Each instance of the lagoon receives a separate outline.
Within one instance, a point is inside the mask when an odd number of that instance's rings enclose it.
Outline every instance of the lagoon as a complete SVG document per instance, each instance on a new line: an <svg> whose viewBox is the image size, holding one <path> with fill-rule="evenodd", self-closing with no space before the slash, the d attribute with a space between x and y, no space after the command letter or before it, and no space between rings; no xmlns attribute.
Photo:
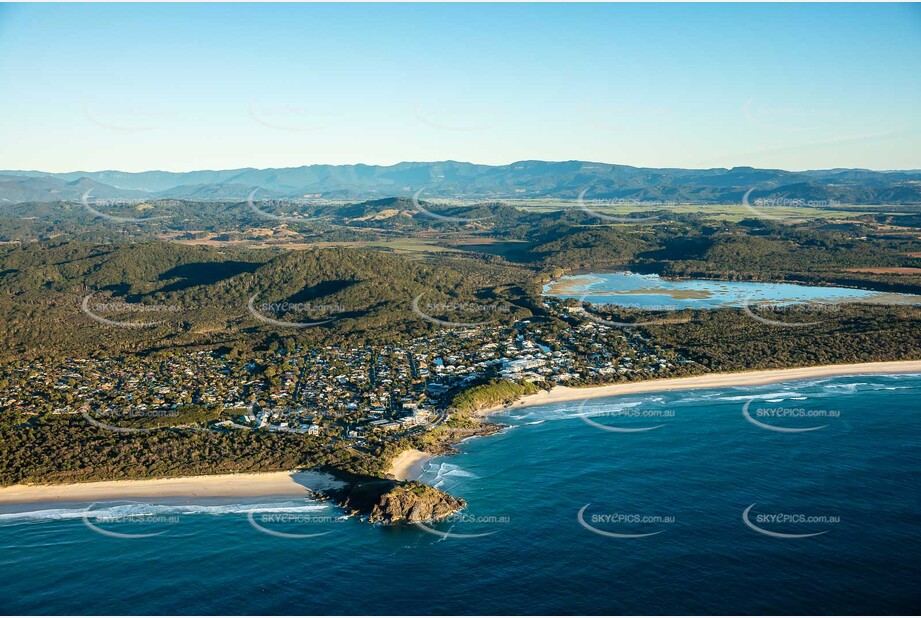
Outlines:
<svg viewBox="0 0 921 618"><path fill-rule="evenodd" d="M799 284L687 279L676 280L663 278L655 274L641 274L628 272L585 274L566 276L544 286L544 294L561 298L573 298L598 305L611 304L629 308L651 310L708 309L726 307L739 307L751 303L768 303L776 305L789 305L809 303L843 303L858 302L916 304L921 303L921 296L888 293L839 287L808 286Z"/></svg>

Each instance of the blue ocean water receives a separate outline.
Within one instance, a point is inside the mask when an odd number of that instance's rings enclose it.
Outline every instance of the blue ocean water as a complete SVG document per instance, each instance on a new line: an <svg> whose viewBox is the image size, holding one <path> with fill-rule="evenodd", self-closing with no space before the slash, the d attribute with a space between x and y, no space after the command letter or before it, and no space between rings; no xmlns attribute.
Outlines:
<svg viewBox="0 0 921 618"><path fill-rule="evenodd" d="M334 507L304 500L263 498L231 504L205 500L31 506L26 513L0 515L0 609L3 613L134 614L629 614L914 613L921 609L921 431L921 375L825 378L761 386L637 395L520 409L498 419L510 426L502 433L461 443L460 454L429 461L423 478L468 500L465 516L431 528L370 526L352 519L342 520Z"/></svg>
<svg viewBox="0 0 921 618"><path fill-rule="evenodd" d="M812 286L784 283L701 280L668 280L653 274L641 274L626 272L566 276L544 287L544 293L563 298L573 298L595 304L615 304L631 308L656 310L703 309L725 307L740 307L745 304L768 303L780 305L800 303L824 303L866 301L881 295L877 292L848 288ZM921 303L921 296L903 295L907 299ZM681 297L689 293L694 297Z"/></svg>

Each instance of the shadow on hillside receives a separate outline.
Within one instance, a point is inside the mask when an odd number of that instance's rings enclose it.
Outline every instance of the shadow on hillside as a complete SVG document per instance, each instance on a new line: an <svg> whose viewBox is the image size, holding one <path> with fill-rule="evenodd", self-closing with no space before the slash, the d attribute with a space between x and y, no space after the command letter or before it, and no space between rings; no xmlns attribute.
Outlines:
<svg viewBox="0 0 921 618"><path fill-rule="evenodd" d="M159 289L154 293L167 293L180 291L197 286L211 285L244 273L252 273L263 264L238 261L223 261L221 262L203 262L180 265L163 273L158 277L159 281L179 280L168 284Z"/></svg>

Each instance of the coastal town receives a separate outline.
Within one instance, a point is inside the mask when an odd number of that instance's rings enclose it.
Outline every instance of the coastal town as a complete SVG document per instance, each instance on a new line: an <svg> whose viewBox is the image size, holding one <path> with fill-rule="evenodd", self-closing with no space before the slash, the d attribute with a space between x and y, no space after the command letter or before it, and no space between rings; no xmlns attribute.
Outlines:
<svg viewBox="0 0 921 618"><path fill-rule="evenodd" d="M247 356L210 350L114 358L67 358L55 363L23 360L5 365L0 380L0 409L19 415L25 420L34 414L81 414L105 427L166 427L185 417L179 412L193 408L205 414L192 419L218 431L259 430L324 436L348 446L363 447L369 438L380 441L426 432L452 419L451 398L464 389L491 379L536 383L541 386L593 384L670 375L675 366L692 362L657 346L633 329L618 328L583 319L573 328L552 330L540 321L522 320L510 326L487 325L458 328L439 328L429 335L382 347L347 347L333 346L271 350ZM553 306L554 310L568 315L569 308Z"/></svg>

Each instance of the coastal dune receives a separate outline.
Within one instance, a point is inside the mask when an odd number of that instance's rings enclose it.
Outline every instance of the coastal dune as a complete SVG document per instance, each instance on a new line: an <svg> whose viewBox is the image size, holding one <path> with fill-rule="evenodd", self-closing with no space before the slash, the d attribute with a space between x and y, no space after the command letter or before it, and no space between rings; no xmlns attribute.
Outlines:
<svg viewBox="0 0 921 618"><path fill-rule="evenodd" d="M511 404L492 407L478 411L482 415L490 415L504 410L532 406L613 396L655 392L738 386L755 386L785 381L846 375L912 373L921 373L921 360L913 360L839 365L830 365L798 368L710 374L688 377L650 380L591 387L575 387L557 386L549 390L525 396Z"/></svg>

